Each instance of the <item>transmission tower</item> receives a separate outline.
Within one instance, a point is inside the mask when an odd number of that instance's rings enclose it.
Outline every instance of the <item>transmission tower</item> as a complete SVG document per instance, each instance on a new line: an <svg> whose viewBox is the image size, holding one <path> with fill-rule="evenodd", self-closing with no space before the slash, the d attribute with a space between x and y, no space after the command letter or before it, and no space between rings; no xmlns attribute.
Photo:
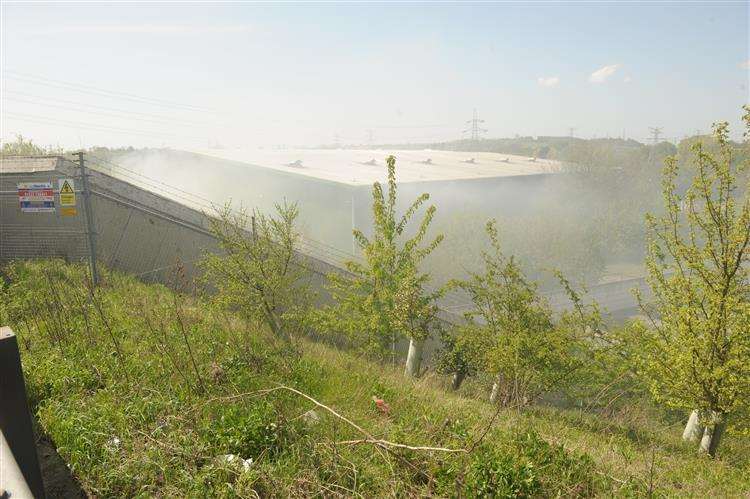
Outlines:
<svg viewBox="0 0 750 499"><path fill-rule="evenodd" d="M367 141L368 145L372 145L374 141L374 133L373 129L368 129L367 131L366 129L367 135Z"/></svg>
<svg viewBox="0 0 750 499"><path fill-rule="evenodd" d="M653 144L657 144L659 142L659 138L662 133L662 128L660 127L649 127L649 129L652 135L652 138Z"/></svg>
<svg viewBox="0 0 750 499"><path fill-rule="evenodd" d="M471 126L469 128L463 131L463 133L471 132L471 141L478 141L480 138L480 134L487 132L487 129L481 128L479 125L485 121L478 118L477 110L475 108L473 111L473 116L472 120L467 121L466 124Z"/></svg>
<svg viewBox="0 0 750 499"><path fill-rule="evenodd" d="M569 137L572 138L574 137L574 132L575 134L576 128L574 127L569 127Z"/></svg>

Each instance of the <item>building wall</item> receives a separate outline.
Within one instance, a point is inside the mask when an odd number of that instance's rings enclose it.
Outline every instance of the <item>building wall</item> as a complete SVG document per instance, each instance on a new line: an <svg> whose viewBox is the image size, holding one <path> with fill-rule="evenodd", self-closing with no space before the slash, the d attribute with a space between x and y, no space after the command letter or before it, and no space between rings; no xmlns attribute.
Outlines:
<svg viewBox="0 0 750 499"><path fill-rule="evenodd" d="M169 282L178 263L183 266L187 275L192 278L198 274L196 265L205 253L220 251L217 242L209 231L209 218L206 214L98 171L89 171L89 177L98 261L112 268L133 274L146 281ZM89 254L87 238L83 194L77 193L77 216L69 217L61 216L58 205L55 213L21 213L16 191L18 182L41 182L52 181L56 190L58 178L74 178L77 191L81 189L82 183L76 167L70 162L60 162L56 171L17 173L0 172L0 247L0 264L19 258L43 258L58 257L70 261L85 261ZM315 279L320 280L324 274L334 269L328 264L305 255L304 262L313 272Z"/></svg>
<svg viewBox="0 0 750 499"><path fill-rule="evenodd" d="M164 196L209 212L228 203L234 208L257 209L266 214L275 212L275 204L284 202L297 203L299 210L299 229L305 236L306 251L322 258L330 251L343 258L340 252L351 249L352 203L354 188L343 184L301 176L296 174L180 151L154 150L150 151L138 151L114 158L114 165L91 158L92 164L113 176L141 185ZM139 177L117 167L117 164L150 178ZM186 193L200 194L199 198Z"/></svg>
<svg viewBox="0 0 750 499"><path fill-rule="evenodd" d="M300 229L305 236L309 252L323 258L330 255L340 262L353 254L352 228L357 228L369 234L372 224L371 212L372 196L372 185L353 185L319 179L294 173L293 168L283 171L181 151L155 150L151 151L137 151L114 158L115 165L91 159L93 164L114 176L124 175L124 179L135 183L149 181L119 169L117 164L153 179L147 187L183 203L197 201L203 209L211 209L211 204L220 205L230 201L236 207L256 208L266 213L273 212L275 203L286 201L298 203ZM555 175L547 174L459 180L403 183L399 184L398 208L403 211L418 196L427 191L431 196L430 203L438 206L436 221L462 209L493 216L510 216L542 209L557 184ZM196 199L184 193L198 193L203 199Z"/></svg>

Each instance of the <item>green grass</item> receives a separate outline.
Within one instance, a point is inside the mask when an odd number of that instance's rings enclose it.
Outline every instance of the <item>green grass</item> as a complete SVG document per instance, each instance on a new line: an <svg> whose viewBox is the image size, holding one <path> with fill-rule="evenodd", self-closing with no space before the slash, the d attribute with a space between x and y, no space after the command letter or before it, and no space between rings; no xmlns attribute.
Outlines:
<svg viewBox="0 0 750 499"><path fill-rule="evenodd" d="M96 299L103 314L87 303L83 269L55 262L17 264L5 270L9 283L3 293L2 321L10 324L19 336L30 401L38 421L85 490L96 497L118 497L397 496L495 496L499 497L646 496L741 497L750 493L749 442L729 436L719 459L708 460L680 441L681 429L638 405L627 406L610 418L575 410L536 407L525 411L502 410L493 421L494 408L473 394L482 392L469 384L458 394L446 392L447 380L431 373L415 382L405 380L400 369L304 340L292 346L275 342L263 329L193 298L183 298L175 308L173 293L161 285L146 285L126 276L109 272ZM350 425L300 396L285 389L270 390L281 385L295 388L338 412L377 438L409 445L473 450L469 453L384 449L368 444L342 444L364 437ZM219 457L228 453L254 460L248 469ZM390 414L381 413L371 399L381 397L391 406ZM319 417L316 423L303 415L313 408Z"/></svg>

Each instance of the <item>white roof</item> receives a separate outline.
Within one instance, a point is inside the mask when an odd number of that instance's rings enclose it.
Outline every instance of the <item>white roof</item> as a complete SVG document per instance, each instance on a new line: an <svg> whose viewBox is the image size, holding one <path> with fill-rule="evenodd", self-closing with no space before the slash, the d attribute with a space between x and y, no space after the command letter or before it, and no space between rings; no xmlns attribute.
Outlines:
<svg viewBox="0 0 750 499"><path fill-rule="evenodd" d="M251 165L353 185L370 185L376 181L384 181L386 176L385 159L390 153L396 157L396 174L398 183L535 175L559 171L559 161L495 153L442 151L438 150L380 150L304 149L269 150L263 149L210 149L190 151L195 153L227 160L242 162Z"/></svg>

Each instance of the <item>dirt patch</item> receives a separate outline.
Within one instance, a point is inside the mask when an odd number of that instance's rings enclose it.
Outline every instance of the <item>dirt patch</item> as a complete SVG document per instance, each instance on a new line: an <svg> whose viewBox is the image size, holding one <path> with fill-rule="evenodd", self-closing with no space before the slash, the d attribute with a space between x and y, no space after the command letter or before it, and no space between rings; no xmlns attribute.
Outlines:
<svg viewBox="0 0 750 499"><path fill-rule="evenodd" d="M42 435L37 440L37 452L43 480L45 492L47 498L61 499L79 499L88 497L73 476L65 461L60 457L51 441L46 436Z"/></svg>

